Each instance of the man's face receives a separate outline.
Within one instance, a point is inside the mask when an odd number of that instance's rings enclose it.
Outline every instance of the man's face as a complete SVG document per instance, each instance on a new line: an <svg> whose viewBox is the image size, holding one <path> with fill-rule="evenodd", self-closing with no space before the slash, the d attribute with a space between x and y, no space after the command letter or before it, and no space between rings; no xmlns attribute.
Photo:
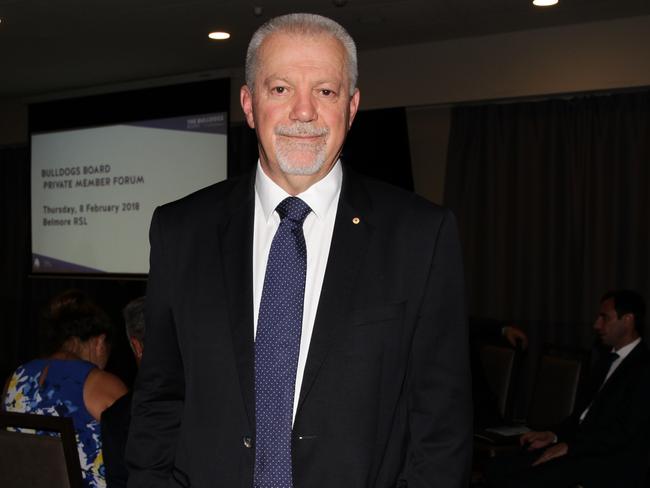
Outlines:
<svg viewBox="0 0 650 488"><path fill-rule="evenodd" d="M307 36L273 33L265 39L260 49L254 91L245 86L241 92L241 102L248 124L257 131L261 165L268 176L290 193L294 190L302 191L326 175L338 158L346 135L358 108L359 94L358 90L350 97L345 50L339 41L328 35Z"/></svg>
<svg viewBox="0 0 650 488"><path fill-rule="evenodd" d="M618 319L615 307L614 299L611 298L601 302L598 316L594 324L594 328L604 345L614 347L616 350L624 345L629 331L629 324L625 324L624 316Z"/></svg>

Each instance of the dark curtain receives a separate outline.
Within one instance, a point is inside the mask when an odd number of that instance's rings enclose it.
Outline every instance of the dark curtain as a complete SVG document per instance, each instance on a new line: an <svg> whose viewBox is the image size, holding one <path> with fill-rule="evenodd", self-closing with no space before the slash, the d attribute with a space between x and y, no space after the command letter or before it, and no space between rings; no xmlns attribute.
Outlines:
<svg viewBox="0 0 650 488"><path fill-rule="evenodd" d="M465 259L470 314L477 316L524 322L534 342L588 347L592 340L591 328L601 294L611 288L633 288L649 299L650 251L649 228L650 156L650 92L575 97L571 99L465 107L453 109L449 144L445 199L458 218Z"/></svg>
<svg viewBox="0 0 650 488"><path fill-rule="evenodd" d="M410 191L414 189L411 164L406 113L404 107L363 111L358 111L345 143L342 154L342 161L359 173L381 180Z"/></svg>

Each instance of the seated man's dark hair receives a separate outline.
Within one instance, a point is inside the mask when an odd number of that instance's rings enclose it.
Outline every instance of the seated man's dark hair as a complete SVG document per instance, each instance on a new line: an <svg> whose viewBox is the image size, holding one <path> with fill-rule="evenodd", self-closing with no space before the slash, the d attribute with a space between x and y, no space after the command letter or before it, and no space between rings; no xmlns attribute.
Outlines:
<svg viewBox="0 0 650 488"><path fill-rule="evenodd" d="M616 312L619 319L626 314L633 314L635 321L635 327L640 337L643 334L646 309L646 305L642 296L638 293L631 290L624 289L622 290L612 290L605 293L601 299L601 303L609 299L613 299Z"/></svg>

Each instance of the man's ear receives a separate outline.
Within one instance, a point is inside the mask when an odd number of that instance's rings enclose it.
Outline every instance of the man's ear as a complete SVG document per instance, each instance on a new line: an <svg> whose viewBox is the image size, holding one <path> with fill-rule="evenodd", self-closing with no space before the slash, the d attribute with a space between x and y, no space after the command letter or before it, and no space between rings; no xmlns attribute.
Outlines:
<svg viewBox="0 0 650 488"><path fill-rule="evenodd" d="M631 330L635 329L635 317L633 313L627 313L622 316L623 323Z"/></svg>
<svg viewBox="0 0 650 488"><path fill-rule="evenodd" d="M250 128L254 129L255 127L253 112L253 95L251 91L247 85L243 85L240 90L240 103L248 124Z"/></svg>
<svg viewBox="0 0 650 488"><path fill-rule="evenodd" d="M350 99L349 106L349 114L348 129L350 128L357 112L359 106L360 98L360 92L358 88L356 88Z"/></svg>
<svg viewBox="0 0 650 488"><path fill-rule="evenodd" d="M137 358L141 358L143 353L143 349L144 349L142 342L138 339L134 337L130 337L130 342L133 349L134 353Z"/></svg>

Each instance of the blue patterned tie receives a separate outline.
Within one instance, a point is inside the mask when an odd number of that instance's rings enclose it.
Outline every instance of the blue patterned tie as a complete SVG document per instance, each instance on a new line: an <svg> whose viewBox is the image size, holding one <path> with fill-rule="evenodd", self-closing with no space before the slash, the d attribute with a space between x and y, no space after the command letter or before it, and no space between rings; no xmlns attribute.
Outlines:
<svg viewBox="0 0 650 488"><path fill-rule="evenodd" d="M298 197L288 197L275 208L282 219L271 244L260 304L255 345L255 400L256 430L254 484L255 488L292 488L291 437L295 383L301 336L306 270L306 247L302 227L304 220L312 210Z"/></svg>

